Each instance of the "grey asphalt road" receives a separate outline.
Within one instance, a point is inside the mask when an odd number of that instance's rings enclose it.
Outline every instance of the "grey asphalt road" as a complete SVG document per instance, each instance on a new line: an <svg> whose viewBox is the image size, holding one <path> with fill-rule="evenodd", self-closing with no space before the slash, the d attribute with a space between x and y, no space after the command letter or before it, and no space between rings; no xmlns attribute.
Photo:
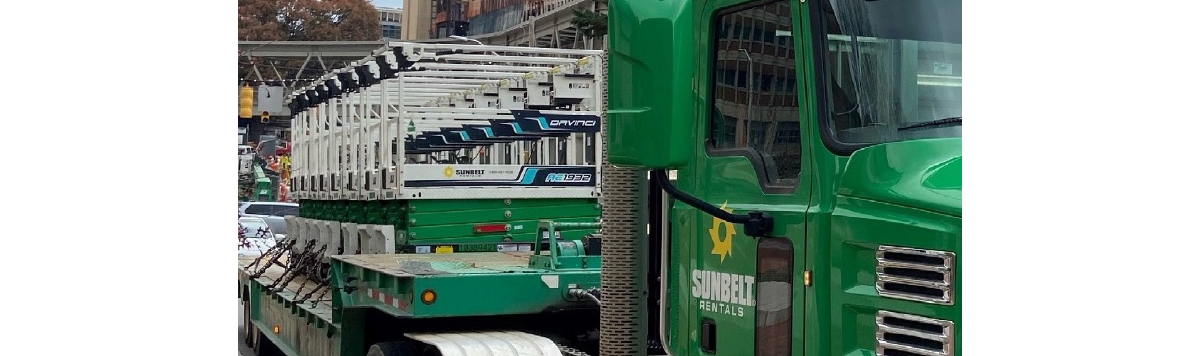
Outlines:
<svg viewBox="0 0 1200 356"><path fill-rule="evenodd" d="M239 301L238 308L238 344L239 356L255 356L253 350L246 346L242 339L242 335L244 335L243 315L243 310L240 299Z"/></svg>

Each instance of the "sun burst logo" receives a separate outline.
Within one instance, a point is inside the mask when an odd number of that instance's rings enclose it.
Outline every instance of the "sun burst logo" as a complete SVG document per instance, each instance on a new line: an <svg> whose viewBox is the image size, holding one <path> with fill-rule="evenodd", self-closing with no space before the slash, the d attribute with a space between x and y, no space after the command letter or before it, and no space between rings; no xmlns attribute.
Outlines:
<svg viewBox="0 0 1200 356"><path fill-rule="evenodd" d="M731 256L732 244L732 240L736 233L734 224L730 222L720 219L714 216L712 226L708 231L713 244L712 254L720 256L720 261L723 262L726 257ZM733 213L733 209L727 208L727 201L721 205L720 209L729 213ZM723 237L720 230L723 225L725 230Z"/></svg>
<svg viewBox="0 0 1200 356"><path fill-rule="evenodd" d="M447 166L443 171L443 175L447 178L449 178L453 177L455 171L454 171L453 167L449 166Z"/></svg>

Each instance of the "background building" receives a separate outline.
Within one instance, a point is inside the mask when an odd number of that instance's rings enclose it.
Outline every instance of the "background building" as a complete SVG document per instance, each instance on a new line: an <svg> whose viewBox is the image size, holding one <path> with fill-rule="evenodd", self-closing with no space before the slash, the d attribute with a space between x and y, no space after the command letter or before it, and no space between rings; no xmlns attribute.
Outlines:
<svg viewBox="0 0 1200 356"><path fill-rule="evenodd" d="M500 45L548 47L555 48L587 48L599 46L601 44L585 44L580 35L571 22L574 10L588 10L606 12L605 1L597 0L405 0L402 40L436 40L447 39L451 36L465 36L487 44Z"/></svg>
<svg viewBox="0 0 1200 356"><path fill-rule="evenodd" d="M419 40L430 39L430 31L432 20L436 14L433 10L432 4L432 0L406 0L404 3L404 9L401 23L402 23L401 40Z"/></svg>
<svg viewBox="0 0 1200 356"><path fill-rule="evenodd" d="M471 1L463 0L406 0L404 4L404 12L402 36L402 40L418 40L446 38L452 35L467 36L469 26L466 12Z"/></svg>
<svg viewBox="0 0 1200 356"><path fill-rule="evenodd" d="M467 12L469 1L463 0L431 0L434 17L431 24L430 33L431 38L446 38L450 36L468 36L469 24L467 16Z"/></svg>
<svg viewBox="0 0 1200 356"><path fill-rule="evenodd" d="M380 23L382 34L382 39L387 40L398 40L402 39L403 9L384 7L376 7L379 13L380 19Z"/></svg>

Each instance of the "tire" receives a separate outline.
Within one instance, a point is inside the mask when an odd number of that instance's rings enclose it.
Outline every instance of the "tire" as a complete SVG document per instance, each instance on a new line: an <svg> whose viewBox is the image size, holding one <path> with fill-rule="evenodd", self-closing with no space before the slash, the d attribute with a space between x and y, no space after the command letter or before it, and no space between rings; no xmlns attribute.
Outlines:
<svg viewBox="0 0 1200 356"><path fill-rule="evenodd" d="M418 352L416 345L413 341L405 340L403 341L398 341L379 343L370 346L367 352L366 356L422 356L426 355Z"/></svg>
<svg viewBox="0 0 1200 356"><path fill-rule="evenodd" d="M243 341L247 347L254 347L255 340L257 336L257 329L251 321L250 314L251 310L249 301L243 301L243 328L244 336Z"/></svg>

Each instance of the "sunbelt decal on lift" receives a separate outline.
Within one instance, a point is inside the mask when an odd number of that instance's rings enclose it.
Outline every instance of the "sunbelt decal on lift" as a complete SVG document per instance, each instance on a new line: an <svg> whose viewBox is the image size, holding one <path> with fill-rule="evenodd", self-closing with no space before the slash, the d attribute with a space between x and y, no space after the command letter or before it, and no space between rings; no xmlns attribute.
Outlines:
<svg viewBox="0 0 1200 356"><path fill-rule="evenodd" d="M698 299L699 310L740 317L748 315L746 308L754 308L755 298L755 276L703 269L693 269L691 273L692 297ZM732 256L732 242L736 233L735 224L713 217L711 228L707 231L712 244L710 254L719 256L718 265L726 262L727 257ZM722 204L721 210L732 213L732 209L726 208L727 204Z"/></svg>
<svg viewBox="0 0 1200 356"><path fill-rule="evenodd" d="M469 165L455 166L454 165L413 165L406 167L403 184L407 187L443 187L466 186L528 186L532 187L547 186L565 186L588 187L595 186L596 170L594 166L563 165L559 166L524 166L502 165Z"/></svg>

